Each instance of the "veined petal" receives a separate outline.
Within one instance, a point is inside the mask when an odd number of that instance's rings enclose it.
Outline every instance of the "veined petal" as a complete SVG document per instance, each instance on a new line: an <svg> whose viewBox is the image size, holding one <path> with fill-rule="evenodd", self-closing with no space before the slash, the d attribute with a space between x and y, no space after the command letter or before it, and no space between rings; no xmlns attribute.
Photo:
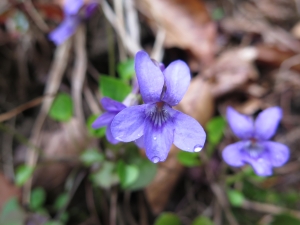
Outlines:
<svg viewBox="0 0 300 225"><path fill-rule="evenodd" d="M200 151L203 147L205 142L206 136L206 134L204 130L200 124L193 118L183 113L173 109L168 109L174 111L173 118L174 126L175 130L174 135L174 145L175 145L180 149L186 151L192 152L196 152Z"/></svg>
<svg viewBox="0 0 300 225"><path fill-rule="evenodd" d="M239 113L231 107L228 107L227 110L227 120L232 130L236 136L242 139L248 139L252 137L254 131L253 126L253 121L251 117L244 115L243 115Z"/></svg>
<svg viewBox="0 0 300 225"><path fill-rule="evenodd" d="M127 107L123 104L119 102L114 100L107 97L103 97L101 100L101 103L104 109L109 112L117 112L117 113L126 108Z"/></svg>
<svg viewBox="0 0 300 225"><path fill-rule="evenodd" d="M244 161L245 155L242 151L243 148L245 144L243 141L238 142L233 144L231 144L226 147L225 148L222 153L222 156L225 162L229 165L235 167L239 167L244 165L245 164Z"/></svg>
<svg viewBox="0 0 300 225"><path fill-rule="evenodd" d="M256 119L255 124L255 137L260 140L267 140L271 138L275 133L279 123L282 117L282 111L280 107L273 107L266 109L260 113Z"/></svg>
<svg viewBox="0 0 300 225"><path fill-rule="evenodd" d="M190 76L190 72L189 68L186 63L180 60L175 60L177 61L172 62L164 71L166 90L163 96L162 100L173 106L178 104L180 102L188 88L190 81L191 77Z"/></svg>
<svg viewBox="0 0 300 225"><path fill-rule="evenodd" d="M285 145L277 142L267 141L263 143L269 153L270 161L273 167L279 167L285 164L288 160L290 155L289 148Z"/></svg>
<svg viewBox="0 0 300 225"><path fill-rule="evenodd" d="M135 140L135 144L140 148L145 148L144 145L144 135L139 138L140 139Z"/></svg>
<svg viewBox="0 0 300 225"><path fill-rule="evenodd" d="M77 14L81 7L83 6L84 2L83 0L65 0L64 9L65 14L69 15L73 15Z"/></svg>
<svg viewBox="0 0 300 225"><path fill-rule="evenodd" d="M111 126L112 135L119 141L128 142L136 140L144 134L145 120L146 115L145 114L145 108L148 106L145 104L143 105L133 106L126 108L116 115L113 120Z"/></svg>
<svg viewBox="0 0 300 225"><path fill-rule="evenodd" d="M58 27L49 34L49 39L53 41L56 45L60 45L61 44L74 34L80 22L80 19L76 16L67 16Z"/></svg>
<svg viewBox="0 0 300 225"><path fill-rule="evenodd" d="M144 142L146 154L150 161L154 163L165 161L167 157L173 142L174 132L174 126L172 122L170 121L166 122L163 126L159 127L155 127L150 120L146 119L145 126Z"/></svg>
<svg viewBox="0 0 300 225"><path fill-rule="evenodd" d="M259 158L253 158L249 156L244 159L245 162L250 164L254 170L257 175L260 176L268 176L272 175L272 165L270 161L269 155L267 153L263 153Z"/></svg>
<svg viewBox="0 0 300 225"><path fill-rule="evenodd" d="M111 124L110 122L107 126L106 133L106 137L107 139L110 143L115 144L119 143L119 141L114 138L111 132Z"/></svg>
<svg viewBox="0 0 300 225"><path fill-rule="evenodd" d="M140 89L140 92L145 103L150 103L159 102L163 87L164 83L164 78L163 74L158 66L156 66L145 51L140 51L136 54L135 59L135 68L136 74Z"/></svg>
<svg viewBox="0 0 300 225"><path fill-rule="evenodd" d="M100 128L104 126L106 126L111 123L116 114L117 113L112 113L106 112L104 113L97 118L92 124L92 128L96 129Z"/></svg>

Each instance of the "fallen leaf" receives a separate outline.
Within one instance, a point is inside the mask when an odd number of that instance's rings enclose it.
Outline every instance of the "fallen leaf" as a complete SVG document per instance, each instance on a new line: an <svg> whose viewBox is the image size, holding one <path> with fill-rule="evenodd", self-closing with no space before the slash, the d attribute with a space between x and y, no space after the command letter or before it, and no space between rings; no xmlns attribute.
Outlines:
<svg viewBox="0 0 300 225"><path fill-rule="evenodd" d="M214 56L215 50L216 24L212 22L203 2L199 0L145 0L137 2L139 8L143 14L144 14L166 31L165 45L169 48L173 46L190 50L198 59L207 64L211 62Z"/></svg>

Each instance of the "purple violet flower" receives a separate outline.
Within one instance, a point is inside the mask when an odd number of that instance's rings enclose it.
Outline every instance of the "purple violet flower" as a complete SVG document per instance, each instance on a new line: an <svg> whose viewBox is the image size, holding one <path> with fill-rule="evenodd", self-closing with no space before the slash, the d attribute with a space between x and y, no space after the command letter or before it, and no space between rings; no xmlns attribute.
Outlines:
<svg viewBox="0 0 300 225"><path fill-rule="evenodd" d="M96 3L92 2L86 5L84 5L84 0L66 0L64 6L63 10L64 10L65 17L61 24L49 34L49 39L53 41L56 45L60 45L61 44L74 34L76 30L82 19L90 17L97 5ZM84 6L84 14L86 15L79 15L79 11Z"/></svg>
<svg viewBox="0 0 300 225"><path fill-rule="evenodd" d="M253 168L256 174L260 176L267 176L272 175L272 167L279 167L285 164L289 158L289 149L287 146L277 142L269 141L269 140L275 133L278 125L282 117L282 110L278 107L272 107L265 110L260 113L254 122L252 118L248 116L240 114L231 107L227 107L227 119L230 126L235 135L241 139L242 141L229 145L224 149L222 155L226 163L234 167L238 167L242 166L246 163L250 164Z"/></svg>
<svg viewBox="0 0 300 225"><path fill-rule="evenodd" d="M154 163L161 161L165 161L173 143L180 149L191 152L199 152L202 148L205 141L206 135L200 124L194 118L171 108L180 102L184 95L190 83L190 72L188 67L183 61L179 60L172 62L165 70L159 63L152 61L147 53L143 51L139 51L135 57L135 70L141 94L145 104L126 108L116 115L111 124L112 135L118 140L125 142L135 141L139 146L144 145L147 157Z"/></svg>
<svg viewBox="0 0 300 225"><path fill-rule="evenodd" d="M111 123L116 115L121 111L127 107L125 105L121 103L111 99L107 97L105 97L101 99L101 103L103 107L107 112L106 112L101 115L93 122L92 127L92 128L97 129L102 127L107 126L106 133L106 137L109 142L113 144L117 144L119 141L114 138L111 132Z"/></svg>

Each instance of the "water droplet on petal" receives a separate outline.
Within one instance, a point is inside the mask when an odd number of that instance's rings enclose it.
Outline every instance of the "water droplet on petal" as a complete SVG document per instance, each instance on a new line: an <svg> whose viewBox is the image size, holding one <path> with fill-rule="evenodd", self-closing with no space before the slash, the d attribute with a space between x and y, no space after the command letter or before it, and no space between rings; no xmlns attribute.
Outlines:
<svg viewBox="0 0 300 225"><path fill-rule="evenodd" d="M200 145L195 145L194 148L194 152L200 152L202 150L202 146Z"/></svg>
<svg viewBox="0 0 300 225"><path fill-rule="evenodd" d="M152 138L155 140L158 138L155 136Z"/></svg>
<svg viewBox="0 0 300 225"><path fill-rule="evenodd" d="M158 163L160 160L160 158L156 156L152 157L151 161L154 163Z"/></svg>
<svg viewBox="0 0 300 225"><path fill-rule="evenodd" d="M141 134L136 135L139 137L141 137Z"/></svg>

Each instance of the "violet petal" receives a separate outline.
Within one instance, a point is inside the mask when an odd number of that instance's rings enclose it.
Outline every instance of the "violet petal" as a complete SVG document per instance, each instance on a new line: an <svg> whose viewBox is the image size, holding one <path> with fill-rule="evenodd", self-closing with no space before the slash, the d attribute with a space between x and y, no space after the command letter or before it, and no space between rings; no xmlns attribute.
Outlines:
<svg viewBox="0 0 300 225"><path fill-rule="evenodd" d="M112 135L119 141L128 142L136 140L144 134L144 130L145 124L144 126L145 116L145 108L148 106L145 104L143 105L133 106L126 108L116 115L113 120L111 126Z"/></svg>
<svg viewBox="0 0 300 225"><path fill-rule="evenodd" d="M74 34L80 22L80 19L76 16L67 16L58 27L49 34L49 39L53 41L56 45L60 45L61 44Z"/></svg>
<svg viewBox="0 0 300 225"><path fill-rule="evenodd" d="M244 115L239 113L231 107L228 107L227 110L227 120L232 130L236 136L242 139L248 139L252 137L254 131L253 130L253 121L251 117Z"/></svg>
<svg viewBox="0 0 300 225"><path fill-rule="evenodd" d="M188 88L190 81L191 77L190 76L190 72L189 68L186 64L186 63L180 60L175 60L177 61L172 62L164 71L166 90L162 98L163 101L166 102L172 106L176 105L180 102Z"/></svg>
<svg viewBox="0 0 300 225"><path fill-rule="evenodd" d="M136 54L135 59L135 69L140 89L140 92L145 103L150 103L159 102L163 87L164 83L164 77L159 67L158 67L153 63L148 54L144 51L140 51Z"/></svg>
<svg viewBox="0 0 300 225"><path fill-rule="evenodd" d="M246 143L242 141L232 144L228 145L224 150L223 149L222 156L225 162L229 165L235 167L239 167L244 165L244 163L243 161L245 156L242 150L245 144Z"/></svg>
<svg viewBox="0 0 300 225"><path fill-rule="evenodd" d="M167 122L162 126L160 126L154 127L151 121L147 119L146 118L145 127L145 131L144 142L146 154L150 161L154 163L165 161L167 157L173 142L174 132L174 127L173 123L169 121Z"/></svg>
<svg viewBox="0 0 300 225"><path fill-rule="evenodd" d="M289 148L285 145L277 142L267 141L263 143L269 153L270 161L271 162L273 167L279 167L285 164L288 160L290 155Z"/></svg>
<svg viewBox="0 0 300 225"><path fill-rule="evenodd" d="M65 14L69 15L73 15L77 14L81 7L83 6L84 2L83 0L65 0L64 9Z"/></svg>
<svg viewBox="0 0 300 225"><path fill-rule="evenodd" d="M104 113L97 118L92 124L92 128L96 129L106 126L111 123L116 114L117 113L112 113L106 112Z"/></svg>
<svg viewBox="0 0 300 225"><path fill-rule="evenodd" d="M253 158L247 155L247 157L243 160L247 163L251 165L255 172L258 176L268 176L272 175L272 166L269 158L269 154L265 153L258 158Z"/></svg>
<svg viewBox="0 0 300 225"><path fill-rule="evenodd" d="M114 100L107 97L103 97L101 100L101 103L103 107L106 111L113 112L119 112L127 107L123 104L119 102Z"/></svg>
<svg viewBox="0 0 300 225"><path fill-rule="evenodd" d="M145 148L144 145L144 135L139 138L140 139L135 140L135 144L140 148Z"/></svg>
<svg viewBox="0 0 300 225"><path fill-rule="evenodd" d="M260 140L267 140L271 138L275 133L279 123L282 117L282 111L280 107L273 107L266 109L260 113L256 119L255 124L255 137Z"/></svg>
<svg viewBox="0 0 300 225"><path fill-rule="evenodd" d="M200 124L193 118L183 113L176 110L170 109L174 111L175 111L173 118L175 130L174 135L174 145L175 145L180 149L185 151L194 152L200 151L204 145L206 137L206 134L204 130Z"/></svg>
<svg viewBox="0 0 300 225"><path fill-rule="evenodd" d="M109 123L106 130L106 137L109 142L113 144L117 144L119 141L114 138L111 132L111 123Z"/></svg>

